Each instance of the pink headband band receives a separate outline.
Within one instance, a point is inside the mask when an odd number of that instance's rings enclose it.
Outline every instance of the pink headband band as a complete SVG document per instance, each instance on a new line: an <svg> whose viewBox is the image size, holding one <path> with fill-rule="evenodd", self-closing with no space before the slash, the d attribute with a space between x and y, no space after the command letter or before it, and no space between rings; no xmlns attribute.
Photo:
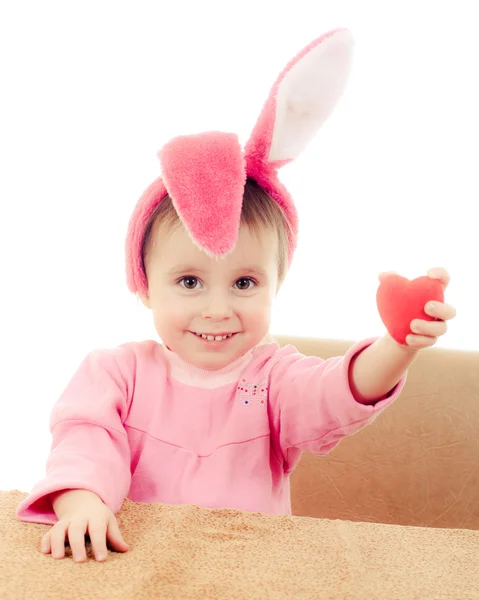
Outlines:
<svg viewBox="0 0 479 600"><path fill-rule="evenodd" d="M298 221L296 209L290 194L278 178L278 169L295 159L307 145L331 113L344 89L351 64L353 38L347 29L337 29L322 36L311 43L288 64L275 82L243 152L235 133L209 132L196 135L180 136L169 141L158 153L163 174L147 188L140 198L129 221L126 242L126 263L127 285L132 293L147 294L147 282L141 254L147 223L160 202L168 195L193 242L210 256L224 256L234 249L238 235L245 181L251 178L279 204L289 224L289 263L291 263L297 241Z"/></svg>

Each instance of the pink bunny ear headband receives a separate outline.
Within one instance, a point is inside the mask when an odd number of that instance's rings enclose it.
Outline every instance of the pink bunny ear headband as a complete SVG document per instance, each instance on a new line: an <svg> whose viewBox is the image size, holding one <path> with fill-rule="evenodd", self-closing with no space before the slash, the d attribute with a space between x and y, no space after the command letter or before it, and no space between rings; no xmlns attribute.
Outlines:
<svg viewBox="0 0 479 600"><path fill-rule="evenodd" d="M147 223L161 201L169 195L181 221L195 244L210 256L224 256L233 250L237 242L245 183L247 178L252 179L277 202L290 226L288 243L289 251L288 259L291 264L295 248L298 228L297 212L291 196L278 178L278 169L296 158L307 145L331 113L345 87L351 63L353 38L347 29L336 29L313 41L288 64L275 82L243 152L235 134L219 132L208 132L196 135L180 136L169 141L158 153L162 170L162 177L157 178L145 191L139 200L130 219L126 241L126 268L128 289L133 293L147 294L147 282L141 254Z"/></svg>

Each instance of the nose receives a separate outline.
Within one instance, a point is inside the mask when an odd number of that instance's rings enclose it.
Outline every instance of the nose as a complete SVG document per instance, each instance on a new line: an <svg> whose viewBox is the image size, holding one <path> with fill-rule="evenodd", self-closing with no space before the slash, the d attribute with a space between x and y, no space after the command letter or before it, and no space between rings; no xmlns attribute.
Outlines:
<svg viewBox="0 0 479 600"><path fill-rule="evenodd" d="M216 292L210 293L206 299L206 303L202 311L202 318L216 321L220 321L224 319L232 317L232 309L229 297L227 293L220 292Z"/></svg>

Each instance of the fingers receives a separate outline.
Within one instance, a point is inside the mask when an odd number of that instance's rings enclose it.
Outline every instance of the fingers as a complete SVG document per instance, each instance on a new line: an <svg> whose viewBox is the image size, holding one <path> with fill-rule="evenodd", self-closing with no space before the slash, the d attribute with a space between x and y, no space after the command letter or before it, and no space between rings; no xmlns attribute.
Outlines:
<svg viewBox="0 0 479 600"><path fill-rule="evenodd" d="M443 286L444 290L446 289L450 281L450 276L448 272L444 268L440 267L428 269L427 276L434 279L439 279Z"/></svg>
<svg viewBox="0 0 479 600"><path fill-rule="evenodd" d="M411 321L410 328L413 333L431 337L437 337L441 336L445 334L447 330L447 323L443 321L428 321L416 319Z"/></svg>
<svg viewBox="0 0 479 600"><path fill-rule="evenodd" d="M42 538L41 551L46 554L51 553L53 558L60 559L65 556L65 548L66 526L65 522L60 521L54 525Z"/></svg>
<svg viewBox="0 0 479 600"><path fill-rule="evenodd" d="M125 552L129 550L129 546L124 540L115 517L113 515L108 521L101 518L89 520L80 520L69 523L65 521L59 521L44 535L41 541L41 552L45 554L51 553L53 558L60 559L65 558L65 540L68 539L74 562L86 562L85 534L88 533L95 559L102 562L108 559L107 539L113 549L120 552Z"/></svg>
<svg viewBox="0 0 479 600"><path fill-rule="evenodd" d="M405 340L407 344L413 348L419 349L433 346L437 342L437 338L433 337L417 335L413 334L414 335L408 335Z"/></svg>
<svg viewBox="0 0 479 600"><path fill-rule="evenodd" d="M41 544L41 552L47 554L51 553L51 546L50 531L49 531L42 537Z"/></svg>
<svg viewBox="0 0 479 600"><path fill-rule="evenodd" d="M120 552L125 552L129 550L128 544L124 541L116 519L113 515L108 523L107 538L112 548L113 549Z"/></svg>
<svg viewBox="0 0 479 600"><path fill-rule="evenodd" d="M88 529L90 540L95 557L97 561L103 561L107 560L108 554L106 540L107 524L104 519L92 520L89 523Z"/></svg>
<svg viewBox="0 0 479 600"><path fill-rule="evenodd" d="M72 553L73 559L76 562L83 562L86 560L85 539L85 534L87 530L88 523L85 519L84 521L76 521L70 524L68 528L68 539Z"/></svg>
<svg viewBox="0 0 479 600"><path fill-rule="evenodd" d="M456 314L456 309L453 305L445 303L432 302L428 302L426 305L424 310L426 314L444 320L449 320L455 318Z"/></svg>

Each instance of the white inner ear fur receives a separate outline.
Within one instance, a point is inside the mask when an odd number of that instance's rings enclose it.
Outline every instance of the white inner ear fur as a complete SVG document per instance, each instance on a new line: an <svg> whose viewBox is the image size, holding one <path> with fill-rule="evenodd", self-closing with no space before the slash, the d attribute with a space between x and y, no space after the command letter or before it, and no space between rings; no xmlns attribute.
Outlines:
<svg viewBox="0 0 479 600"><path fill-rule="evenodd" d="M320 43L295 64L285 76L278 89L275 121L268 161L295 159L311 140L325 120L329 117L344 89L350 69L354 41L349 31L340 31Z"/></svg>

